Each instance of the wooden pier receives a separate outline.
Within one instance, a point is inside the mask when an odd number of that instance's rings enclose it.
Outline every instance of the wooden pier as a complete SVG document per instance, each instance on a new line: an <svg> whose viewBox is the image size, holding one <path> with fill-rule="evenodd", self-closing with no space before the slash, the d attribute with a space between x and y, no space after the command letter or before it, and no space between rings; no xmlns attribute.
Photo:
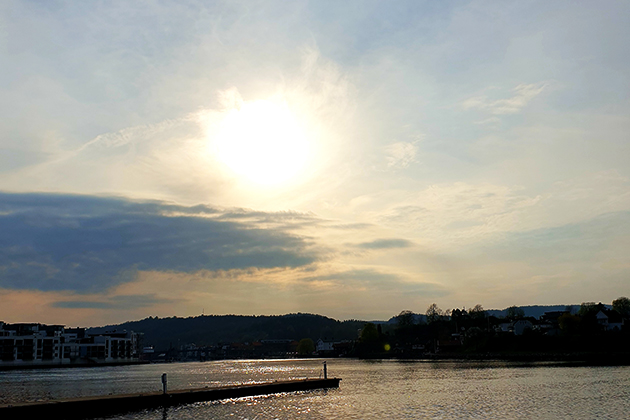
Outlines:
<svg viewBox="0 0 630 420"><path fill-rule="evenodd" d="M289 392L331 388L339 388L340 378L329 378L327 379L305 379L219 387L177 390L166 393L161 392L114 395L57 400L42 402L8 405L0 405L0 419L4 420L32 418L48 418L81 419L100 417L147 409L160 408L205 401L210 401Z"/></svg>

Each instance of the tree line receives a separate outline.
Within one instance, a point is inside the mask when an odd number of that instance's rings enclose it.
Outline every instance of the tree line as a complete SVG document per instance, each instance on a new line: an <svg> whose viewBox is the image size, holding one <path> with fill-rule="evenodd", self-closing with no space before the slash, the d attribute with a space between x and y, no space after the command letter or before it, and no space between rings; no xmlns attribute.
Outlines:
<svg viewBox="0 0 630 420"><path fill-rule="evenodd" d="M543 320L525 316L524 310L516 305L506 308L504 317L490 316L480 303L469 309L442 310L435 302L425 310L425 321L417 322L417 314L405 309L397 315L395 325L384 329L380 326L368 323L364 325L356 347L356 355L360 357L419 357L431 353L486 354L547 353L562 354L616 352L630 352L630 299L621 296L609 305L585 301L578 307L566 306L563 311L555 311ZM600 311L606 312L606 316L620 321L621 328L607 329L598 318ZM522 331L513 330L517 323L521 323Z"/></svg>

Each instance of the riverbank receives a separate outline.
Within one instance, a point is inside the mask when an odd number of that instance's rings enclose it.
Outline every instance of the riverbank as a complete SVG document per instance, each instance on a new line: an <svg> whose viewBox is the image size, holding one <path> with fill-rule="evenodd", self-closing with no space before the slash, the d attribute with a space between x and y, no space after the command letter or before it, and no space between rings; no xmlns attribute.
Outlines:
<svg viewBox="0 0 630 420"><path fill-rule="evenodd" d="M358 359L365 360L384 359L399 360L455 361L494 361L517 362L553 362L565 364L589 366L626 366L630 365L630 352L566 352L562 353L554 352L498 352L476 353L424 353L402 354L393 355L387 354L376 354L364 355Z"/></svg>
<svg viewBox="0 0 630 420"><path fill-rule="evenodd" d="M0 364L0 371L26 370L43 369L81 368L92 367L102 367L117 366L136 365L147 364L150 362L135 360L134 361L116 362L94 362L90 361L71 363L22 363L8 364L4 365Z"/></svg>
<svg viewBox="0 0 630 420"><path fill-rule="evenodd" d="M630 365L630 353L624 352L577 352L573 353L521 352L506 352L502 353L442 353L427 355L427 359L434 360L466 360L487 361L496 360L514 362L557 362L570 363L575 365L602 366L623 366Z"/></svg>

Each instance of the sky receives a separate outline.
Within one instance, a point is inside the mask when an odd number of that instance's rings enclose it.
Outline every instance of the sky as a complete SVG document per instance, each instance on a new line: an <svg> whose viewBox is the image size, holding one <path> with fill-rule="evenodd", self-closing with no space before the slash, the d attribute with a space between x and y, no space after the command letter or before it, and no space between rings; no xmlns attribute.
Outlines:
<svg viewBox="0 0 630 420"><path fill-rule="evenodd" d="M213 314L271 315L298 312L316 313L339 319L387 319L406 309L422 314L432 302L444 309L481 306L498 310L513 305L578 304L585 301L605 302L630 294L630 184L630 3L623 1L234 1L6 1L0 5L0 321L95 326L145 318Z"/></svg>

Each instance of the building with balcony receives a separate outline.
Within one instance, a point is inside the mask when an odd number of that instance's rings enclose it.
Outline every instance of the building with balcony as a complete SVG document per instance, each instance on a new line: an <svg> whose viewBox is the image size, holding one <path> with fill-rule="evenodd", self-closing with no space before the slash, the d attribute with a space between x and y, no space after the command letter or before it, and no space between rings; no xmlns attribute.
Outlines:
<svg viewBox="0 0 630 420"><path fill-rule="evenodd" d="M62 325L48 325L36 323L28 323L6 324L0 320L0 368L39 367L47 367L61 365L121 364L132 363L137 363L139 359L139 334L125 331L109 331L104 333L94 334L86 333L85 328L67 328Z"/></svg>

